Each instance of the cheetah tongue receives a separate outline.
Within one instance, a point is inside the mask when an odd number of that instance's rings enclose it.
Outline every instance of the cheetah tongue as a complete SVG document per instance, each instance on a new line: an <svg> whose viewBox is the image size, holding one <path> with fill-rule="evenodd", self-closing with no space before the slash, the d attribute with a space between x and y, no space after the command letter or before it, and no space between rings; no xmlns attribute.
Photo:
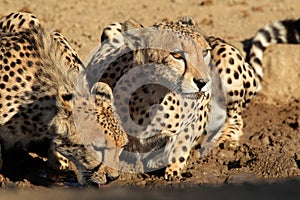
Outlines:
<svg viewBox="0 0 300 200"><path fill-rule="evenodd" d="M101 190L109 188L111 186L108 184L98 184L98 189Z"/></svg>

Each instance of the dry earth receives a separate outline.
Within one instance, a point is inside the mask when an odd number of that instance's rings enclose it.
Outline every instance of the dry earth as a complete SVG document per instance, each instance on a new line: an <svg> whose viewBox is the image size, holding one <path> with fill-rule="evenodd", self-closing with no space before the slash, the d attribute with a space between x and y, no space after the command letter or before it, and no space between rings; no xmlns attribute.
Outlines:
<svg viewBox="0 0 300 200"><path fill-rule="evenodd" d="M300 192L297 192L300 185L300 101L300 70L298 62L300 51L300 45L276 45L271 47L266 51L263 64L265 69L265 75L263 85L263 91L257 96L244 113L245 128L240 148L235 150L215 149L206 158L197 159L197 153L189 160L189 164L183 179L169 182L163 180L159 172L145 175L131 174L122 174L118 180L110 184L110 188L99 191L92 189L69 189L77 183L72 172L54 172L47 168L44 161L38 157L34 158L23 152L9 152L3 160L7 163L2 173L6 176L0 182L4 189L0 190L0 198L18 198L48 199L53 198L57 195L62 195L67 199L76 197L81 198L122 197L137 198L144 194L156 199L173 198L184 198L196 196L203 198L209 197L215 199L227 199L243 195L244 199L257 198L263 198L278 199L282 197L299 198ZM22 1L0 0L0 17L14 11L26 11L34 13L48 30L56 29L63 33L76 49L83 59L89 54L99 41L101 31L104 26L114 21L122 21L129 18L134 19L145 25L150 25L160 20L167 19L173 20L185 15L193 16L206 33L218 36L230 41L243 50L242 41L251 38L259 28L272 21L289 18L299 18L300 4L299 0L201 0L155 0L149 1L127 0L122 1L88 0L84 1L78 0L48 0Z"/></svg>

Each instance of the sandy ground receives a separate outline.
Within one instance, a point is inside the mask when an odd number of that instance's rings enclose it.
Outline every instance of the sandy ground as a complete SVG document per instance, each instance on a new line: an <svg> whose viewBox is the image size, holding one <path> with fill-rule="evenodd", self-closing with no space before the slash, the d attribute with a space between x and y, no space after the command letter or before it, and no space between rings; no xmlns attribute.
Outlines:
<svg viewBox="0 0 300 200"><path fill-rule="evenodd" d="M116 181L110 184L109 188L100 191L93 189L70 189L76 182L73 172L54 172L47 168L45 162L39 158L33 158L22 152L10 152L3 159L7 163L2 172L5 176L0 182L4 189L0 189L0 199L17 198L49 199L59 195L63 196L67 199L75 198L128 197L133 199L142 196L159 199L197 197L201 198L226 199L242 196L246 199L259 198L278 199L282 197L299 198L300 174L300 101L300 71L298 64L300 45L274 45L266 51L263 64L265 69L265 75L263 85L263 91L257 96L244 113L245 126L240 148L235 150L215 149L205 158L197 159L196 155L191 157L184 178L180 180L168 182L163 180L159 172L150 175L124 174ZM243 49L242 41L253 36L257 30L272 21L289 18L298 18L300 11L300 2L296 0L201 0L155 0L149 1L127 0L122 1L80 0L50 0L20 1L0 0L0 16L15 11L26 11L34 13L48 30L58 30L67 37L83 59L87 56L99 42L100 34L104 26L114 21L122 21L129 18L134 19L145 25L150 25L160 20L167 19L173 20L185 15L193 16L207 34L219 36Z"/></svg>

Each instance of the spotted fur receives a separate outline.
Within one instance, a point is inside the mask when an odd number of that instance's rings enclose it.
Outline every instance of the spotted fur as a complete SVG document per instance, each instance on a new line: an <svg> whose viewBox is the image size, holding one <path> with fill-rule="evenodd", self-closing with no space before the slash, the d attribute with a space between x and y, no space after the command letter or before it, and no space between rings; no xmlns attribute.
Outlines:
<svg viewBox="0 0 300 200"><path fill-rule="evenodd" d="M138 157L143 160L146 169L155 169L167 166L166 178L180 176L180 172L184 169L192 147L196 145L205 131L210 111L211 88L207 83L210 78L208 67L211 63L209 45L201 34L197 38L190 37L191 31L187 28L187 34L176 31L155 27L149 32L140 25L132 21L127 21L122 24L122 35L115 38L113 45L109 39L102 41L102 46L94 54L87 67L88 79L91 85L98 80L108 83L113 90L116 108L121 118L123 126L129 136L129 143L124 149L130 153L141 153ZM139 72L126 76L131 73L133 69L138 69L140 65L147 65ZM136 88L136 84L142 83L145 79L159 82L156 84L152 82L142 84ZM156 150L162 151L159 155L147 155ZM185 54L179 55L176 50L182 50ZM167 51L160 45L169 45ZM190 64L184 61L188 58L192 58ZM141 49L145 45L158 48L147 48ZM164 80L167 87L161 84L160 80ZM99 78L94 78L97 73ZM108 28L104 30L116 30ZM152 156L155 158L148 159Z"/></svg>
<svg viewBox="0 0 300 200"><path fill-rule="evenodd" d="M0 19L0 94L0 136L2 149L12 148L16 146L24 147L31 142L47 139L51 141L49 160L54 161L58 159L51 157L59 156L66 163L65 157L74 163L79 173L78 178L81 183L91 182L101 184L106 183L107 177L114 178L118 176L118 168L117 164L120 151L127 141L127 136L119 124L119 120L114 110L111 90L105 83L95 83L92 91L80 92L84 86L84 77L77 78L79 74L84 68L80 59L68 42L60 33L54 32L48 35L34 15L26 13L13 13ZM84 131L79 132L76 124L76 117L82 120L88 116L99 132L95 132L90 135L82 135ZM99 138L98 143L88 138ZM78 87L78 79L83 83ZM115 158L116 162L112 163L111 158ZM79 106L82 104L87 105L83 108ZM116 148L107 148L111 146Z"/></svg>
<svg viewBox="0 0 300 200"><path fill-rule="evenodd" d="M140 133L143 137L136 137L129 135L129 142L125 150L141 152L156 151L166 145L165 150L169 154L150 160L145 164L149 167L156 167L162 163L164 156L168 157L166 173L165 178L176 176L180 174L184 167L190 151L195 145L199 144L200 138L208 132L214 132L210 137L211 141L210 144L219 144L219 148L232 147L236 147L242 134L243 122L241 114L243 110L254 96L260 91L261 87L260 82L263 76L261 62L263 52L267 46L276 43L299 43L299 20L288 20L274 23L267 26L259 31L252 41L252 45L247 55L247 63L237 48L221 39L213 36L206 36L200 29L192 18L185 17L176 22L165 22L154 24L155 28L171 30L179 33L186 37L191 38L197 42L204 50L210 49L211 56L204 58L211 71L217 71L218 76L225 90L226 102L226 115L224 124L222 124L222 129L218 132L220 125L218 124L214 126L214 120L219 118L222 123L222 107L219 102L214 102L214 98L208 98L196 106L193 111L189 111L190 115L193 115L195 120L190 120L182 118L182 114L179 110L183 108L185 103L181 104L174 101L174 97L168 97L168 92L160 88L153 85L150 87L143 86L135 91L129 100L130 116L138 125L153 125L149 127L159 126L161 118L154 120L149 118L149 112L145 109L153 105L148 100L150 95L156 95L168 98L164 101L159 101L164 115L174 123L162 124L172 127L175 123L176 131L174 129L175 136L163 129L158 135L151 136L142 131ZM102 46L93 56L89 63L88 70L94 71L98 66L98 73L102 74L101 80L110 84L119 99L118 91L115 87L116 81L130 69L134 66L134 62L139 59L141 55L146 54L142 50L132 53L122 55L111 63L106 61L117 55L121 51L122 47L128 45L126 42L126 34L121 31L128 31L128 25L133 26L129 23L114 23L104 29L101 39ZM178 131L179 128L176 123L180 121L189 124L183 131ZM148 56L153 57L158 64L162 61L155 58L156 53L154 49ZM134 39L137 44L141 38L137 36ZM166 109L163 105L171 105L172 109ZM140 24L135 24L134 28L142 28ZM207 116L212 116L216 115L214 112L221 115L210 118ZM99 63L104 64L105 67L101 68ZM122 114L122 106L118 112ZM122 122L126 125L127 118ZM212 83L211 90L216 84ZM160 38L163 43L165 38ZM165 72L158 70L161 74ZM138 106L137 100L141 104ZM199 115L194 115L197 113L202 113ZM198 126L198 130L193 128ZM122 25L123 29L119 29ZM152 132L156 132L153 128Z"/></svg>

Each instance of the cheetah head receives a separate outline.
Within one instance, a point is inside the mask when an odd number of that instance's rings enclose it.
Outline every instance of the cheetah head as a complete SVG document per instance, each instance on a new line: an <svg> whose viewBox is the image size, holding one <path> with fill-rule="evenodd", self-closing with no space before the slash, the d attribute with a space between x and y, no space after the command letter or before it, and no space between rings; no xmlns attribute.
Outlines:
<svg viewBox="0 0 300 200"><path fill-rule="evenodd" d="M200 46L198 42L189 37L185 37L182 33L176 31L152 27L145 28L133 21L129 20L123 23L122 28L122 32L124 36L124 42L135 54L134 59L137 64L146 66L143 69L145 77L152 80L154 82L164 83L170 90L178 92L182 94L202 93L209 90L209 78L208 68L211 59L208 45L204 45Z"/></svg>
<svg viewBox="0 0 300 200"><path fill-rule="evenodd" d="M79 182L83 184L87 183L104 184L111 180L116 179L119 175L119 156L123 148L128 142L127 136L120 124L120 121L113 105L113 96L110 87L104 83L98 82L93 87L90 94L78 92L74 89L67 88L63 86L58 89L57 106L57 114L52 123L56 130L59 140L54 140L57 150L74 163L77 168L77 174Z"/></svg>

